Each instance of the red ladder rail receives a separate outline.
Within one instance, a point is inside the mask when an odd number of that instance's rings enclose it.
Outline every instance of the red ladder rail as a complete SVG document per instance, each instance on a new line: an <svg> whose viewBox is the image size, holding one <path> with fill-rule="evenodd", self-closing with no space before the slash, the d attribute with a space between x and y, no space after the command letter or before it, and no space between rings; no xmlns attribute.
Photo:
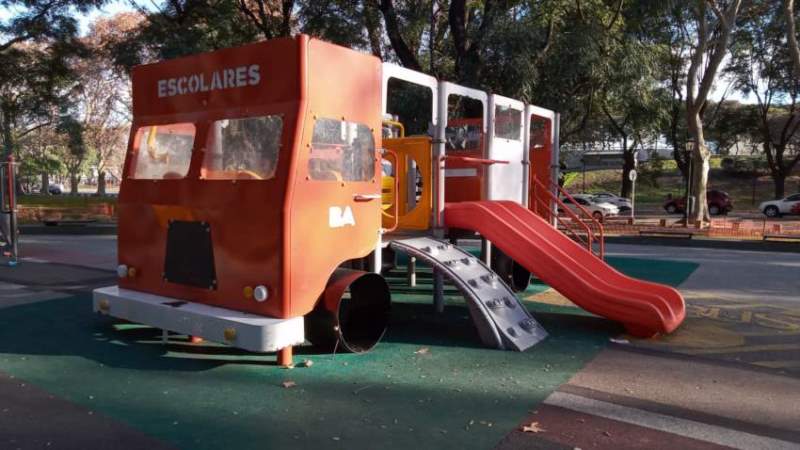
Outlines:
<svg viewBox="0 0 800 450"><path fill-rule="evenodd" d="M569 199L588 220L583 220L563 202L559 196L541 182L537 177L532 177L533 191L531 197L533 201L533 209L534 213L546 212L556 219L556 222L564 228L564 232L583 245L592 253L597 255L600 259L604 259L604 232L603 225L596 219L567 192L556 184L552 185L558 193ZM542 192L553 202L545 202L537 192ZM558 213L559 209L571 220L565 222ZM582 239L576 230L585 232L586 239ZM548 205L554 202L557 206L555 211ZM595 252L593 244L596 240L599 251ZM576 226L571 228L570 223Z"/></svg>

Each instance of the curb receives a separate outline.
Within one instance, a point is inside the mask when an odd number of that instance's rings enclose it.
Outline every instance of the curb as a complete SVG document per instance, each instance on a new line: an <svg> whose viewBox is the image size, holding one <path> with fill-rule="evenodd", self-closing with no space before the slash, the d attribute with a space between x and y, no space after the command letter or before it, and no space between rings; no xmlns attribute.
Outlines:
<svg viewBox="0 0 800 450"><path fill-rule="evenodd" d="M117 224L100 225L96 224L87 225L63 224L52 226L33 224L28 225L19 225L20 235L117 235Z"/></svg>
<svg viewBox="0 0 800 450"><path fill-rule="evenodd" d="M677 247L706 248L753 251L768 251L777 252L800 253L800 242L760 241L736 240L725 240L694 237L692 239L672 237L650 237L628 236L605 236L605 243L637 245L655 245Z"/></svg>
<svg viewBox="0 0 800 450"><path fill-rule="evenodd" d="M800 253L800 242L761 241L729 240L710 239L695 237L691 239L668 237L613 236L606 236L605 243L637 245L655 245L677 247L708 248L738 250L786 252L791 253ZM20 226L20 233L24 235L117 235L117 224L104 225L94 224L79 225L71 224L64 224L53 226L33 224Z"/></svg>

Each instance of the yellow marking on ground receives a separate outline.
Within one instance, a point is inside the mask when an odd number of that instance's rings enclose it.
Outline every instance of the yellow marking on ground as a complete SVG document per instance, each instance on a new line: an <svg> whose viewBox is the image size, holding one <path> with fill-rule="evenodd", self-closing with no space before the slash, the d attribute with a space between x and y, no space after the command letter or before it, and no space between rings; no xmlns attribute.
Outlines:
<svg viewBox="0 0 800 450"><path fill-rule="evenodd" d="M690 305L687 305L687 315L691 318L709 319L724 323L739 324L752 324L767 328L783 331L792 332L800 332L800 318L790 314L786 314L786 311L774 308L768 312L759 312L746 310L735 314L726 307L706 306Z"/></svg>
<svg viewBox="0 0 800 450"><path fill-rule="evenodd" d="M699 306L691 306L690 308L694 313L697 317L704 318L718 319L721 309L718 307L712 307L714 308Z"/></svg>
<svg viewBox="0 0 800 450"><path fill-rule="evenodd" d="M676 331L669 335L663 336L657 341L648 340L644 342L655 343L659 345L672 347L707 348L727 348L743 346L745 342L744 338L734 331L725 328L717 324L707 322L701 319L690 318L680 327ZM634 337L629 339L636 340Z"/></svg>
<svg viewBox="0 0 800 450"><path fill-rule="evenodd" d="M795 323L787 320L792 319L788 317L775 317L762 313L755 313L755 322L763 327L772 328L785 331L800 331L800 323Z"/></svg>
<svg viewBox="0 0 800 450"><path fill-rule="evenodd" d="M682 351L682 353L694 355L709 354L734 353L750 353L757 352L780 351L793 351L800 350L800 344L769 344L767 345L759 345L719 348L699 348Z"/></svg>
<svg viewBox="0 0 800 450"><path fill-rule="evenodd" d="M740 336L751 337L777 336L791 336L800 335L800 331L791 331L772 330L768 331L748 332L739 332Z"/></svg>
<svg viewBox="0 0 800 450"><path fill-rule="evenodd" d="M746 308L751 309L764 308L775 309L775 306L773 305L762 303L751 303L743 304L738 303L734 304L724 304L718 305L714 304L710 305L702 305L705 307L713 307L731 310L738 309L744 309Z"/></svg>
<svg viewBox="0 0 800 450"><path fill-rule="evenodd" d="M753 362L752 364L765 367L777 369L800 368L800 360L795 360L791 361L763 361Z"/></svg>
<svg viewBox="0 0 800 450"><path fill-rule="evenodd" d="M576 305L559 293L552 288L548 288L548 289L542 292L526 297L525 300L538 302L552 305L561 306L571 306L575 307Z"/></svg>

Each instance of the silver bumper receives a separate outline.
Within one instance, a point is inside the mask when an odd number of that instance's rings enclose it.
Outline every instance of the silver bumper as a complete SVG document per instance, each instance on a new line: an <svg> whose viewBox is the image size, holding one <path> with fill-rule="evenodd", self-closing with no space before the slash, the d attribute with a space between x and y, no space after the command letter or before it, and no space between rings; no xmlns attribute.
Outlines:
<svg viewBox="0 0 800 450"><path fill-rule="evenodd" d="M304 321L302 316L288 319L272 318L161 296L131 290L121 289L117 286L111 286L93 290L93 308L95 312L177 333L200 337L209 341L223 343L252 352L273 352L289 346L298 345L304 343Z"/></svg>

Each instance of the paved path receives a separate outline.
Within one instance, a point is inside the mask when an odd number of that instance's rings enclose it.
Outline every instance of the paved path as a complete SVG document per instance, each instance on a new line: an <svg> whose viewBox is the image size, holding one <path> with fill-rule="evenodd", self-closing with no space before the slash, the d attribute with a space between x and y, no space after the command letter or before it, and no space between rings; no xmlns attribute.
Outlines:
<svg viewBox="0 0 800 450"><path fill-rule="evenodd" d="M647 259L668 259L698 262L700 266L681 287L681 292L690 297L710 298L750 302L754 301L776 305L794 305L800 307L800 253L763 252L720 249L634 245L609 244L606 251L609 256L641 257Z"/></svg>
<svg viewBox="0 0 800 450"><path fill-rule="evenodd" d="M535 423L545 431L538 433L512 432L498 445L498 449L509 450L538 448L627 449L712 449L733 448L749 450L800 449L800 379L751 371L747 369L660 354L647 355L620 348L611 348L606 350L548 398L523 420L522 424Z"/></svg>
<svg viewBox="0 0 800 450"><path fill-rule="evenodd" d="M31 235L29 236L22 236L20 244L20 257L24 260L43 262L51 262L103 269L113 271L117 264L116 247L116 235Z"/></svg>
<svg viewBox="0 0 800 450"><path fill-rule="evenodd" d="M687 300L687 320L673 335L656 340L637 340L623 336L554 393L528 417L522 421L522 425L534 422L547 431L539 433L512 432L497 446L501 450L542 448L623 449L709 449L730 448L753 449L800 449L800 276L800 254L713 249L610 244L607 255L696 262L700 266L679 288ZM564 304L563 300L548 298L551 302Z"/></svg>
<svg viewBox="0 0 800 450"><path fill-rule="evenodd" d="M760 252L711 249L620 245L611 245L609 254L658 259L676 259L693 261L701 265L679 288L687 302L687 319L680 329L672 335L656 341L631 341L637 347L667 351L736 363L750 364L761 368L774 369L779 373L792 373L800 377L800 267L800 253Z"/></svg>

